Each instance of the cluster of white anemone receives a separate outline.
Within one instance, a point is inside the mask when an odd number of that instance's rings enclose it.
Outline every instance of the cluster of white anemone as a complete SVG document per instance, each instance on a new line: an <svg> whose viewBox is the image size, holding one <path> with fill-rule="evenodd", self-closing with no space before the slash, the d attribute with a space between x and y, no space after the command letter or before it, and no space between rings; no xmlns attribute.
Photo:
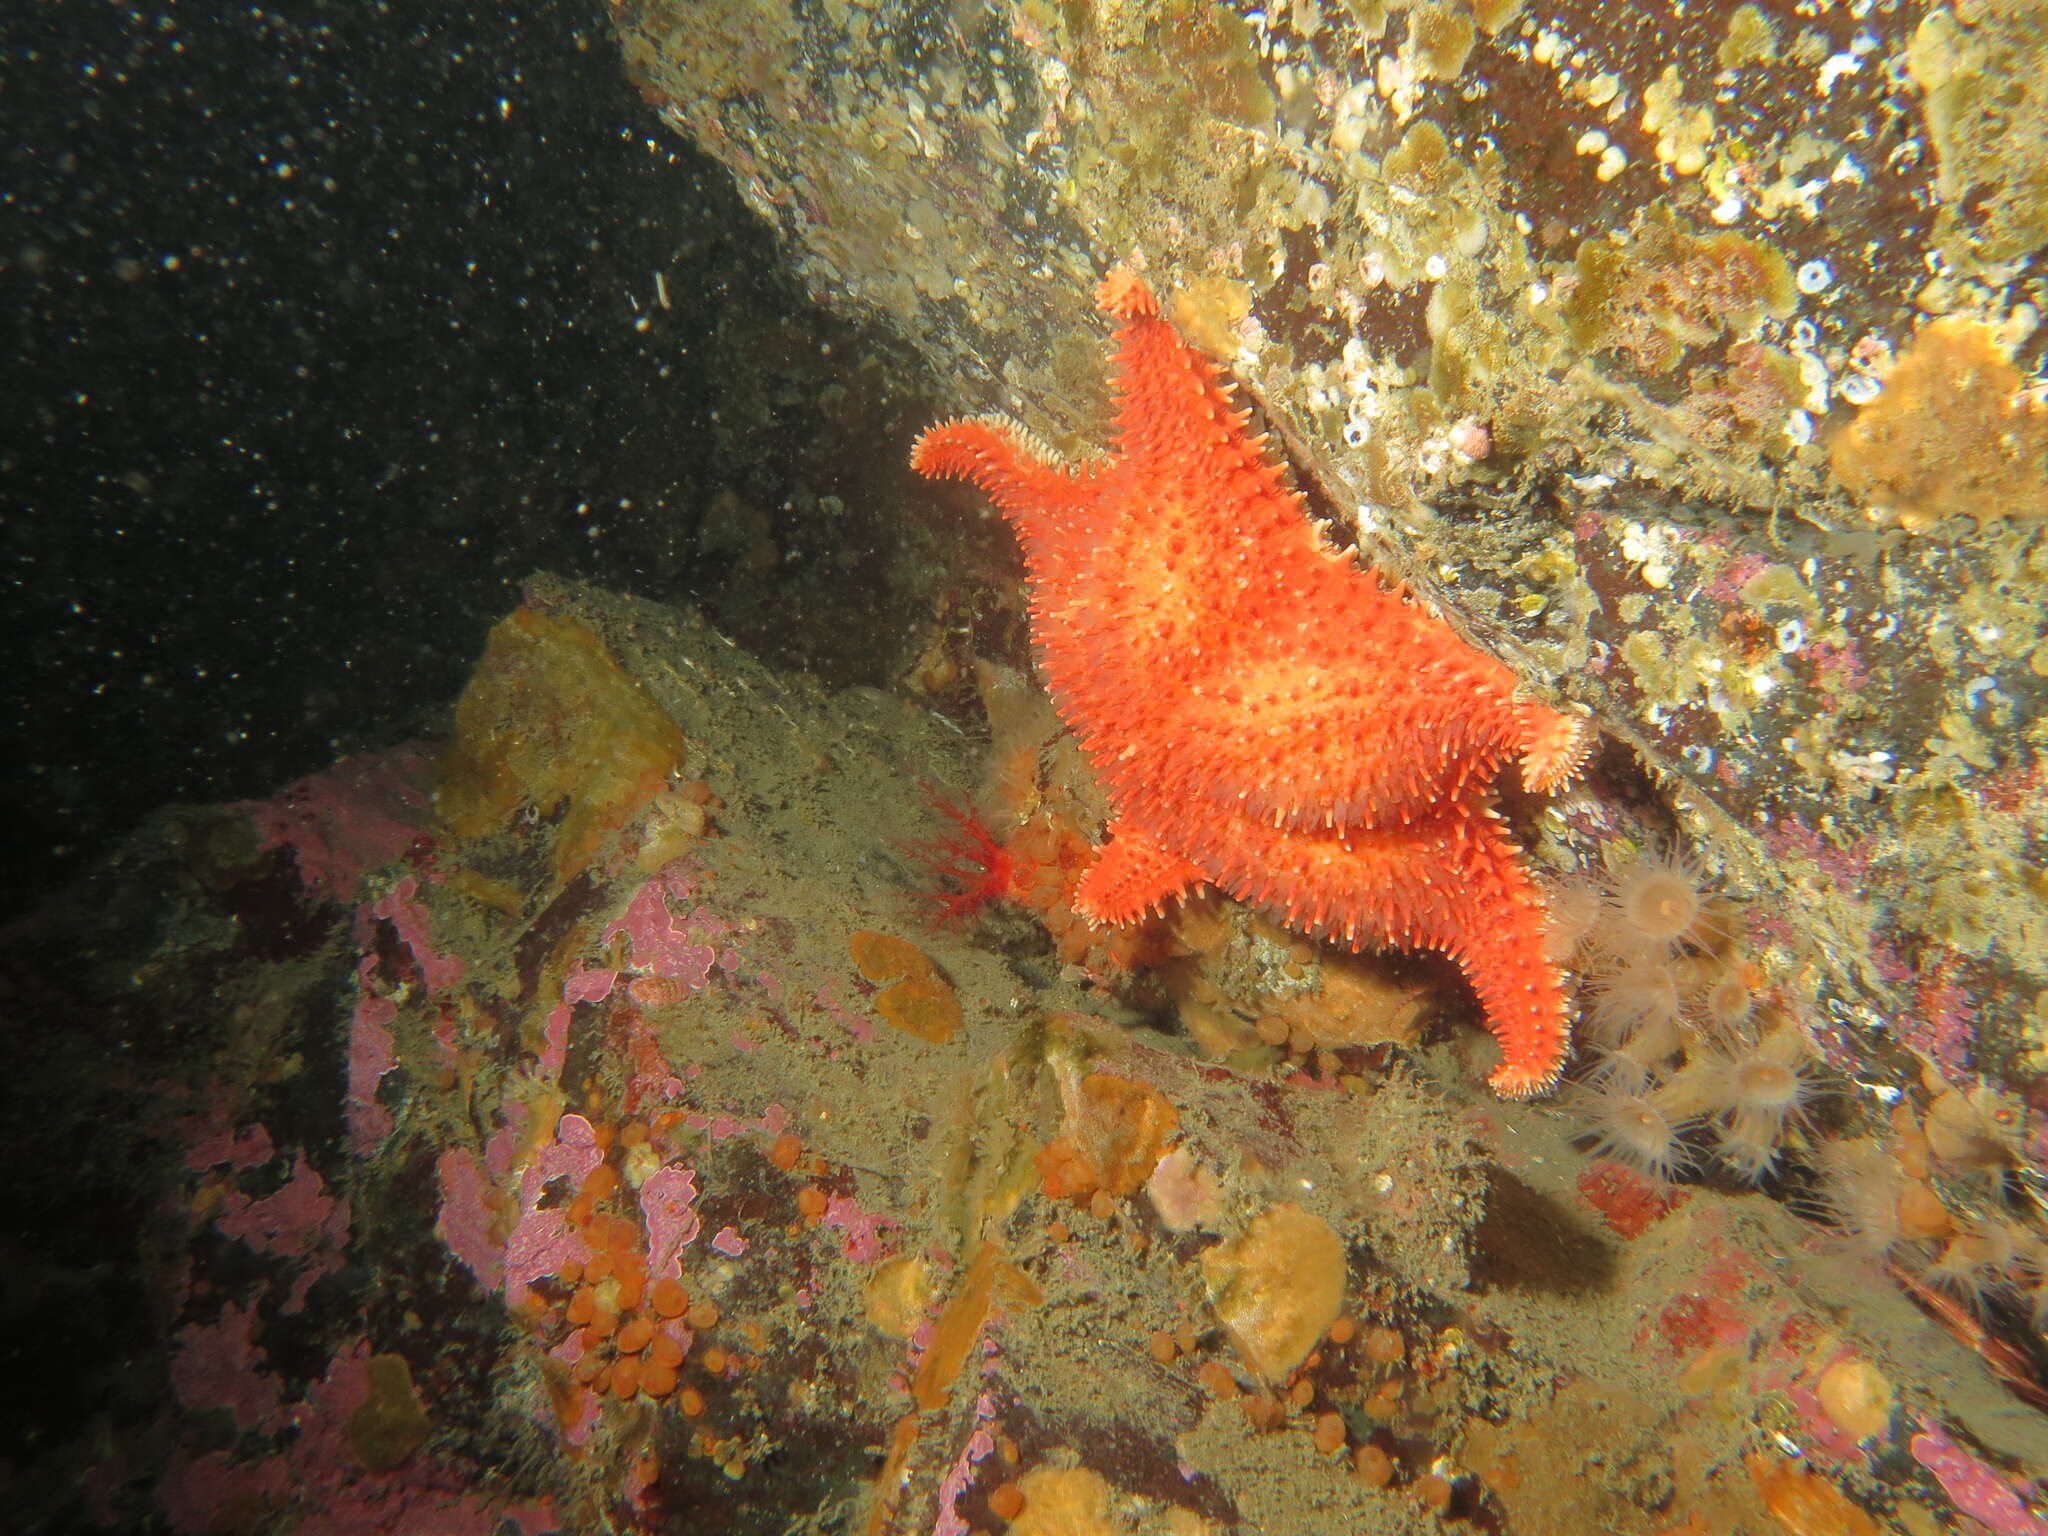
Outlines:
<svg viewBox="0 0 2048 1536"><path fill-rule="evenodd" d="M1561 889L1554 904L1554 955L1582 969L1581 1051L1590 1064L1569 1095L1568 1104L1585 1119L1594 1152L1669 1181L1693 1168L1703 1147L1728 1173L1746 1182L1758 1182L1773 1168L1791 1127L1800 1123L1815 1088L1811 1052L1801 1031L1788 1021L1759 1013L1745 977L1732 909L1707 887L1696 861L1669 845L1616 863L1600 881Z"/></svg>
<svg viewBox="0 0 2048 1536"><path fill-rule="evenodd" d="M1685 1176L1707 1157L1737 1180L1755 1184L1771 1173L1795 1129L1813 1130L1805 1115L1819 1086L1810 1042L1796 1023L1758 1005L1750 990L1734 909L1707 887L1695 860L1668 846L1616 862L1600 880L1561 887L1552 903L1552 957L1582 972L1580 1052L1587 1064L1567 1094L1567 1106L1583 1119L1589 1150L1667 1182ZM1952 1085L1930 1062L1923 1072L1924 1099L1910 1097L1893 1106L1889 1138L1814 1139L1810 1151L1817 1213L1853 1251L1879 1258L1977 1312L1999 1298L2031 1308L2034 1327L2048 1333L2048 1199L2024 1178L2015 1129L2018 1111L1986 1090Z"/></svg>
<svg viewBox="0 0 2048 1536"><path fill-rule="evenodd" d="M1868 1136L1824 1144L1817 1155L1819 1212L1852 1250L1888 1261L1977 1312L2002 1297L2028 1306L2036 1329L2048 1329L2048 1236L2041 1209L2019 1172L2024 1161L1996 1095L1952 1085L1931 1067L1922 1075L1928 1098L1923 1111L1904 1100L1892 1110L1892 1135L1884 1140Z"/></svg>

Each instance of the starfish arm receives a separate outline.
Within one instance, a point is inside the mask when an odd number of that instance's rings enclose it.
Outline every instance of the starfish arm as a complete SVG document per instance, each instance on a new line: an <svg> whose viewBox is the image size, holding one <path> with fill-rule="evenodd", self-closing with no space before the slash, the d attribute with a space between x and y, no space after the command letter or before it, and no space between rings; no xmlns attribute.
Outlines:
<svg viewBox="0 0 2048 1536"><path fill-rule="evenodd" d="M1156 298L1140 276L1126 267L1115 270L1097 287L1098 308L1124 322L1117 333L1115 440L1118 456L1195 475L1213 488L1229 487L1239 500L1238 523L1262 503L1273 503L1270 527L1284 528L1303 516L1299 502L1264 452L1264 438L1246 435L1250 413L1235 401L1220 369L1210 358L1187 344L1162 314Z"/></svg>
<svg viewBox="0 0 2048 1536"><path fill-rule="evenodd" d="M1094 476L1063 463L1019 425L998 417L958 419L938 424L920 435L912 446L911 467L930 478L964 478L990 496L1030 549L1064 532L1087 504Z"/></svg>
<svg viewBox="0 0 2048 1536"><path fill-rule="evenodd" d="M1566 1053L1569 1030L1563 977L1546 954L1547 905L1497 818L1476 795L1442 809L1429 821L1380 829L1294 830L1241 822L1232 854L1212 876L1227 893L1273 912L1289 927L1359 949L1377 946L1438 951L1457 964L1481 1000L1488 1028L1502 1044L1502 1063L1488 1081L1503 1097L1525 1097L1541 1092L1557 1079Z"/></svg>
<svg viewBox="0 0 2048 1536"><path fill-rule="evenodd" d="M1099 849L1097 858L1076 887L1072 908L1092 925L1124 926L1162 909L1166 903L1207 878L1196 865L1129 821L1119 821L1111 824L1109 840Z"/></svg>
<svg viewBox="0 0 2048 1536"><path fill-rule="evenodd" d="M1501 1061L1487 1081L1504 1098L1527 1098L1548 1090L1560 1075L1569 1047L1569 1013L1563 976L1546 951L1547 904L1540 890L1523 868L1517 850L1492 812L1483 810L1463 821L1446 852L1449 869L1437 885L1442 902L1434 932L1427 921L1419 927L1418 942L1449 955L1472 984L1501 1050Z"/></svg>
<svg viewBox="0 0 2048 1536"><path fill-rule="evenodd" d="M1596 732L1588 718L1564 713L1530 701L1521 706L1523 729L1520 747L1523 781L1530 790L1547 794L1571 782L1583 768L1596 742Z"/></svg>

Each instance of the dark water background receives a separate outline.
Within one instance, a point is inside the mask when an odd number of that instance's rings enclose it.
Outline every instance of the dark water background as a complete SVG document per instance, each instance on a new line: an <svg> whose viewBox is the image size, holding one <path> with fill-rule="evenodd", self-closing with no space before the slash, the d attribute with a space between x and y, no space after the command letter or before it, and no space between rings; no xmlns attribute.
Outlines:
<svg viewBox="0 0 2048 1536"><path fill-rule="evenodd" d="M701 595L724 578L692 533L713 494L733 491L791 527L850 470L832 468L817 400L851 345L804 305L723 172L691 154L626 86L595 9L327 4L143 8L81 1L7 8L8 119L0 277L12 337L0 377L0 521L7 587L0 720L9 905L53 880L161 803L262 795L294 776L432 724L529 571L544 567L663 597ZM754 607L802 596L785 582L807 564L802 536L786 529Z"/></svg>

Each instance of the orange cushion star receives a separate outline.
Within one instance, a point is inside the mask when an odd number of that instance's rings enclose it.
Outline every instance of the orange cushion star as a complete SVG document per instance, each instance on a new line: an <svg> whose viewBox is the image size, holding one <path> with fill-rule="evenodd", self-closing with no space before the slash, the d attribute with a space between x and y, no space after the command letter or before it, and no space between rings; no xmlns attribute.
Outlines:
<svg viewBox="0 0 2048 1536"><path fill-rule="evenodd" d="M1562 978L1544 954L1545 904L1491 806L1493 780L1513 760L1531 789L1553 790L1576 774L1591 740L1583 722L1524 694L1513 671L1471 645L1399 587L1328 543L1225 393L1216 369L1167 325L1142 277L1121 268L1100 285L1098 303L1119 320L1113 452L1083 467L1057 463L1014 424L991 419L944 422L919 438L911 462L924 475L967 478L994 498L1021 540L1032 585L1032 631L1049 689L1116 807L1110 838L1077 891L1076 910L1094 923L1128 924L1202 882L1271 911L1296 929L1346 943L1440 950L1473 982L1504 1055L1491 1085L1514 1097L1546 1088L1562 1068L1568 1033Z"/></svg>

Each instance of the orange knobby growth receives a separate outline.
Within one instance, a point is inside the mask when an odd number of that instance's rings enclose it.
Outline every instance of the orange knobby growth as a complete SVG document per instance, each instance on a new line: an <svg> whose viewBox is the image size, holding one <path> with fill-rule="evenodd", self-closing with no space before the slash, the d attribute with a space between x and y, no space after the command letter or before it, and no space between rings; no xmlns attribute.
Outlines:
<svg viewBox="0 0 2048 1536"><path fill-rule="evenodd" d="M1179 1126L1177 1110L1155 1087L1105 1073L1090 1073L1071 1086L1062 1085L1064 1116L1060 1134L1041 1151L1037 1160L1043 1190L1050 1197L1082 1199L1099 1191L1118 1199L1133 1193L1149 1178Z"/></svg>
<svg viewBox="0 0 2048 1536"><path fill-rule="evenodd" d="M1745 1465L1766 1508L1785 1530L1800 1536L1879 1536L1879 1527L1870 1515L1852 1503L1833 1482L1803 1465L1756 1453L1747 1456Z"/></svg>

